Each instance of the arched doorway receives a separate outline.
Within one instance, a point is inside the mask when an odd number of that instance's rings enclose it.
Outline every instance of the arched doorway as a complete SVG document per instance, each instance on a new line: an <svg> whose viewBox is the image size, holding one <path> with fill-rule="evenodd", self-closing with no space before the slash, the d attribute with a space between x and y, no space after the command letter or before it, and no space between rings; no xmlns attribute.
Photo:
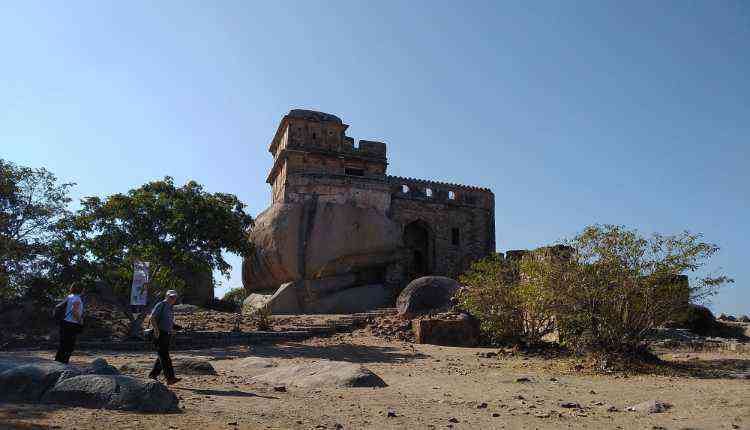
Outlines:
<svg viewBox="0 0 750 430"><path fill-rule="evenodd" d="M431 244L431 238L429 225L423 221L418 220L407 224L404 230L404 244L409 253L409 265L407 270L408 282L421 276L429 275L432 271Z"/></svg>

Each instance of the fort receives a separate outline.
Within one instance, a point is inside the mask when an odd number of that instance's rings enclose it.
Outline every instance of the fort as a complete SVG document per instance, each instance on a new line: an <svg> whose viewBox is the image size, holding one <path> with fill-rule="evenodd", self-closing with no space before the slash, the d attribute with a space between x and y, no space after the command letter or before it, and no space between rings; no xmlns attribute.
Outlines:
<svg viewBox="0 0 750 430"><path fill-rule="evenodd" d="M385 143L366 140L356 141L345 134L348 126L337 116L322 112L294 109L283 117L269 146L274 162L266 180L272 187L272 207L257 217L256 227L250 237L258 249L256 255L243 263L243 282L250 291L273 290L285 282L319 280L334 277L335 292L354 286L375 285L396 291L415 278L426 275L458 276L471 262L495 252L494 194L486 188L387 175L388 158ZM308 297L313 289L321 289L319 282L311 287L309 281L306 288ZM296 241L286 247L282 242Z"/></svg>

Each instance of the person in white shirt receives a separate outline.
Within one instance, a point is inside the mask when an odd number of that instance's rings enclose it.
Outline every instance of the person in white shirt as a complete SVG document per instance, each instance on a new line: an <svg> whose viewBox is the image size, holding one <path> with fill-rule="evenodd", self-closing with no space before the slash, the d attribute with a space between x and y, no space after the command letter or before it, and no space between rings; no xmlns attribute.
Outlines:
<svg viewBox="0 0 750 430"><path fill-rule="evenodd" d="M70 287L70 293L66 300L66 306L65 315L60 325L60 344L55 359L56 361L67 364L74 349L77 335L82 331L83 325L83 317L84 305L80 296L82 289L80 285L75 284Z"/></svg>

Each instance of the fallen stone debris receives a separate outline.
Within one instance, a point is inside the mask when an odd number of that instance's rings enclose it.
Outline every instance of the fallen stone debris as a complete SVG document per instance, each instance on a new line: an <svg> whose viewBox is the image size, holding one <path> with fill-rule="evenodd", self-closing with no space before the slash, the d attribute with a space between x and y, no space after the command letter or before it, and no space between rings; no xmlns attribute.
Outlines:
<svg viewBox="0 0 750 430"><path fill-rule="evenodd" d="M660 413L666 411L672 407L672 405L668 403L657 400L650 400L631 406L627 407L626 410L632 412L638 412L648 414Z"/></svg>

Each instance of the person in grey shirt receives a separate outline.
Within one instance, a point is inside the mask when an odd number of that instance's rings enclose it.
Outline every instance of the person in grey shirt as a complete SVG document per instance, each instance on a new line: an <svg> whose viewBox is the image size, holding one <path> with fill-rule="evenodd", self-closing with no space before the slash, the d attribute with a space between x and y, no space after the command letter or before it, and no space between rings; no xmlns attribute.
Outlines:
<svg viewBox="0 0 750 430"><path fill-rule="evenodd" d="M171 385L180 381L180 378L176 378L169 351L171 337L174 331L182 328L174 322L173 305L176 303L178 295L176 291L172 290L168 290L165 295L165 299L157 304L151 312L150 323L154 331L154 342L158 352L158 356L149 375L151 379L157 380L160 373L164 372L167 384Z"/></svg>

